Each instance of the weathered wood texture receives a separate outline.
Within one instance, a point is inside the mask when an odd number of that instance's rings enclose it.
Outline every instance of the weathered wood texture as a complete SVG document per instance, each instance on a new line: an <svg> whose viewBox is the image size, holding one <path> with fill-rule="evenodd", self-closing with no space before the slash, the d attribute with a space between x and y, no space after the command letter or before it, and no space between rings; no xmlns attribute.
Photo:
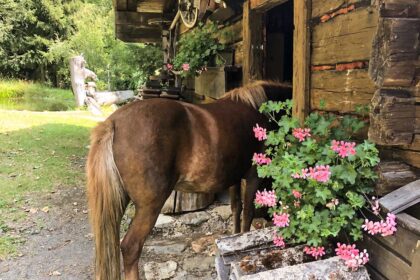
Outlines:
<svg viewBox="0 0 420 280"><path fill-rule="evenodd" d="M263 75L263 64L264 34L264 15L260 13L251 10L249 0L244 2L243 7L243 55L242 69L243 71L243 83L246 84L254 80L262 79Z"/></svg>
<svg viewBox="0 0 420 280"><path fill-rule="evenodd" d="M404 150L394 150L392 154L394 159L399 160L401 160L412 166L417 167L415 168L420 168L420 152L416 151Z"/></svg>
<svg viewBox="0 0 420 280"><path fill-rule="evenodd" d="M394 235L385 237L377 235L373 236L365 234L360 247L367 249L370 255L370 260L369 265L376 271L371 275L374 280L381 280L385 279L389 280L398 279L418 279L417 269L418 247L420 240L420 220L417 219L405 213L397 214L397 231Z"/></svg>
<svg viewBox="0 0 420 280"><path fill-rule="evenodd" d="M265 12L276 6L286 2L289 0L250 0L250 5L251 9L260 12Z"/></svg>
<svg viewBox="0 0 420 280"><path fill-rule="evenodd" d="M420 18L420 2L417 0L379 0L380 10L380 17L391 17L416 18Z"/></svg>
<svg viewBox="0 0 420 280"><path fill-rule="evenodd" d="M383 209L388 212L397 213L401 212L410 207L416 204L420 203L420 180L417 180L406 185L394 191L379 199L379 202Z"/></svg>
<svg viewBox="0 0 420 280"><path fill-rule="evenodd" d="M413 140L411 144L405 145L399 148L410 150L419 151L420 151L420 134L415 134L413 138ZM416 120L416 125L418 121L417 122L417 117Z"/></svg>
<svg viewBox="0 0 420 280"><path fill-rule="evenodd" d="M371 51L372 40L376 31L378 20L378 10L370 7L362 7L346 14L338 16L324 23L314 26L312 34L312 55L311 59L312 65L317 65L334 64L343 62L362 61L369 60Z"/></svg>
<svg viewBox="0 0 420 280"><path fill-rule="evenodd" d="M202 72L202 74L195 78L195 91L197 94L207 96L216 99L220 97L225 94L226 90L226 80L224 67L208 67L207 71Z"/></svg>
<svg viewBox="0 0 420 280"><path fill-rule="evenodd" d="M379 178L376 184L375 189L375 193L380 196L382 196L392 191L413 181L417 178L415 173L411 169L408 165L402 162L394 161L382 161L378 167L378 174Z"/></svg>
<svg viewBox="0 0 420 280"><path fill-rule="evenodd" d="M338 71L313 71L311 75L311 109L340 112L341 113L354 112L357 106L369 105L375 91L374 85L369 77L366 69L354 69L356 70ZM322 100L323 106L320 105Z"/></svg>
<svg viewBox="0 0 420 280"><path fill-rule="evenodd" d="M166 201L162 209L161 208L161 213L168 214L181 213L183 212L194 211L206 208L214 201L214 194L194 193L188 193L176 191L173 191L169 197Z"/></svg>
<svg viewBox="0 0 420 280"><path fill-rule="evenodd" d="M372 109L370 115L369 139L378 144L383 145L397 145L410 144L413 138L415 123L415 100L408 91L403 90L385 89L380 89L376 91L372 101Z"/></svg>
<svg viewBox="0 0 420 280"><path fill-rule="evenodd" d="M392 252L386 247L370 236L364 235L363 241L360 247L368 250L370 259L369 264L382 274L387 279L391 280L395 279L404 280L408 280L409 278L411 268L410 268L409 264L405 262Z"/></svg>
<svg viewBox="0 0 420 280"><path fill-rule="evenodd" d="M414 84L416 67L419 62L418 53L419 49L420 19L383 18L381 18L379 22L378 30L374 40L372 51L372 56L369 67L371 77L379 87L408 87Z"/></svg>
<svg viewBox="0 0 420 280"><path fill-rule="evenodd" d="M311 45L310 36L310 27L308 23L310 18L311 2L310 0L294 1L294 27L293 50L293 104L294 102L293 111L293 115L302 121L309 112L310 70Z"/></svg>
<svg viewBox="0 0 420 280"><path fill-rule="evenodd" d="M330 13L340 9L341 8L347 7L353 4L362 2L364 0L312 0L312 16L313 18L320 17L328 13Z"/></svg>
<svg viewBox="0 0 420 280"><path fill-rule="evenodd" d="M234 65L237 66L241 66L243 62L243 46L242 42L238 42L238 43L232 45L232 46L234 49Z"/></svg>

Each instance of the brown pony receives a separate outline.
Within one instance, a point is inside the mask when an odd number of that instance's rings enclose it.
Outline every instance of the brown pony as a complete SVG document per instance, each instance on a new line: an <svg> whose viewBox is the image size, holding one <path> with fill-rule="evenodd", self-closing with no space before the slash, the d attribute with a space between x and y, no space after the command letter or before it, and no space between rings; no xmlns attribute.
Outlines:
<svg viewBox="0 0 420 280"><path fill-rule="evenodd" d="M231 186L230 191L235 233L239 231L241 209L240 182L242 178L247 180L243 206L242 232L249 230L253 213L253 199L260 180L251 164L253 153L263 151L263 144L255 139L252 128L257 124L264 127L268 127L267 118L258 111L258 107L267 100L284 100L292 97L290 86L272 82L260 81L228 92L224 97L210 104L198 105L163 99L156 99L134 102L119 109L93 130L91 137L91 146L87 162L88 194L91 221L95 238L96 258L95 263L96 279L120 280L120 222L129 201L135 205L135 215L121 245L126 280L139 279L138 264L144 242L154 225L165 201L174 189L189 192L219 192Z"/></svg>

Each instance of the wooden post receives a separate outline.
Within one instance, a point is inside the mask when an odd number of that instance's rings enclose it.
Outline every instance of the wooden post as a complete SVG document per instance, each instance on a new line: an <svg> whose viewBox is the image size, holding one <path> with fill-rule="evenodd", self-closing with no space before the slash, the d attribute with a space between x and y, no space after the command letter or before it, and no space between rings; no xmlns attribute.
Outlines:
<svg viewBox="0 0 420 280"><path fill-rule="evenodd" d="M309 109L310 61L310 28L308 23L310 18L311 10L311 0L300 0L298 1L294 1L294 22L293 57L293 102L294 106L293 111L293 115L302 121L308 113Z"/></svg>
<svg viewBox="0 0 420 280"><path fill-rule="evenodd" d="M79 107L83 106L85 102L86 96L85 86L84 82L85 80L83 72L85 61L83 57L84 56L75 56L70 59L70 66L71 80L72 88L76 101L76 105Z"/></svg>
<svg viewBox="0 0 420 280"><path fill-rule="evenodd" d="M250 1L248 0L243 3L243 61L242 65L243 73L243 84L246 84L254 80L263 79L264 45L264 14L251 10Z"/></svg>

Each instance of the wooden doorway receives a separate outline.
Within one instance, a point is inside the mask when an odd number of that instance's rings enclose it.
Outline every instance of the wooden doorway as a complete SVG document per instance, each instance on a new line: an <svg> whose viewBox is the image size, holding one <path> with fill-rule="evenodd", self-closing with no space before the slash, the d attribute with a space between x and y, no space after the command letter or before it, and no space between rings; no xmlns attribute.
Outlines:
<svg viewBox="0 0 420 280"><path fill-rule="evenodd" d="M293 20L293 1L288 1L267 11L265 15L265 53L263 78L265 79L293 83L293 27L294 29Z"/></svg>
<svg viewBox="0 0 420 280"><path fill-rule="evenodd" d="M310 12L310 0L248 0L244 2L243 11L243 83L245 84L254 80L261 79L272 79L291 82L293 86L294 115L302 120L309 113L310 49L310 30L309 26ZM290 36L289 37L286 43L286 36Z"/></svg>

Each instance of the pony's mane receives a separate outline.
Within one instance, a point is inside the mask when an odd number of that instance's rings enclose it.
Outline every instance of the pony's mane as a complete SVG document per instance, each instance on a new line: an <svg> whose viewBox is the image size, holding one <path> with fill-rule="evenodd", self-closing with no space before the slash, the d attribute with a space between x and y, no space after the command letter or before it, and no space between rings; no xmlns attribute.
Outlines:
<svg viewBox="0 0 420 280"><path fill-rule="evenodd" d="M271 86L277 86L280 84L272 81L264 81L260 80L246 85L239 88L236 88L228 92L221 97L223 99L230 99L234 101L239 101L251 106L255 109L258 109L262 104L268 100L265 92L264 87Z"/></svg>

